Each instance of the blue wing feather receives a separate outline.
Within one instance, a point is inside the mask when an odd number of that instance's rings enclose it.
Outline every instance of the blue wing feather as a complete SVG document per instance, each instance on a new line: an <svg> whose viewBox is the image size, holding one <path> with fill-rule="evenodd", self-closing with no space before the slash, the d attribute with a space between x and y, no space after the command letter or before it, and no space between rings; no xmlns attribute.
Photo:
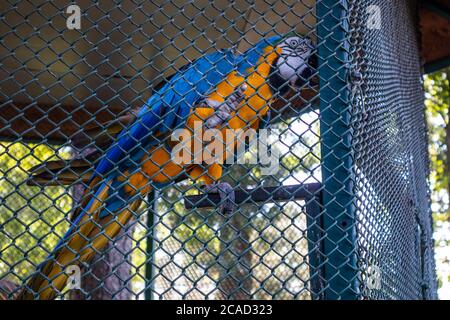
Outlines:
<svg viewBox="0 0 450 320"><path fill-rule="evenodd" d="M140 146L149 146L144 140L150 137L158 131L163 133L173 130L181 125L183 125L193 105L202 98L229 73L235 68L235 58L230 51L222 51L207 55L193 62L186 68L177 74L165 85L160 90L150 97L146 104L137 115L137 118L130 128L124 129L118 137L118 141L111 147L97 165L93 178L98 175L103 175L107 174L124 159L126 155L130 156L130 150Z"/></svg>
<svg viewBox="0 0 450 320"><path fill-rule="evenodd" d="M59 249L76 229L95 199L107 184L111 184L105 209L99 214L101 218L124 207L131 199L123 192L122 183L118 181L112 169L126 166L131 169L138 166L138 161L149 145L159 143L158 139L151 139L156 132L169 132L184 124L193 106L223 80L231 71L235 70L245 77L250 68L255 66L265 47L272 45L279 41L279 37L273 37L268 39L264 39L240 56L236 57L231 51L226 50L206 55L193 62L170 79L168 83L152 95L147 102L141 109L134 123L119 134L118 140L99 161L91 180L97 176L104 176L103 181L95 188L94 195L74 221L65 235L57 245L53 252ZM42 269L46 264L47 259L38 269ZM139 193L133 197L140 197Z"/></svg>
<svg viewBox="0 0 450 320"><path fill-rule="evenodd" d="M279 41L280 37L276 36L271 38L261 40L258 44L239 56L235 56L230 50L224 50L206 55L196 60L171 78L169 82L149 98L146 104L139 112L136 120L130 128L124 129L118 137L117 143L112 146L98 164L92 178L98 175L103 176L107 175L114 167L118 167L128 159L139 160L132 156L140 153L138 149L144 149L151 145L152 136L157 132L165 133L184 125L192 107L224 79L231 71L236 70L245 76L250 68L254 67L261 56L264 48Z"/></svg>

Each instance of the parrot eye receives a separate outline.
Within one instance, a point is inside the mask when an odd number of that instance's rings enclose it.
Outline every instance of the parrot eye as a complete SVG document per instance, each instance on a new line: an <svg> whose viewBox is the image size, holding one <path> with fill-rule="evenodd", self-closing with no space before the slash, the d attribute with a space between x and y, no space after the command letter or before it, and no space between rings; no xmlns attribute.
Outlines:
<svg viewBox="0 0 450 320"><path fill-rule="evenodd" d="M299 42L296 40L291 40L289 46L290 44L290 47L294 48L298 46Z"/></svg>

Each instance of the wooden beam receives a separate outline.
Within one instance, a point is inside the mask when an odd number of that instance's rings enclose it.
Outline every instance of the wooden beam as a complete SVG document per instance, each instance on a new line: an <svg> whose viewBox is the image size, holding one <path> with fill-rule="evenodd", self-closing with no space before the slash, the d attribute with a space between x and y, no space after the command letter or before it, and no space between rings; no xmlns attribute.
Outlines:
<svg viewBox="0 0 450 320"><path fill-rule="evenodd" d="M122 89L123 97L111 100L105 99L108 103L101 104L101 100L97 94L91 94L91 98L78 105L73 102L67 103L60 101L52 103L48 101L14 100L0 102L0 140L4 141L41 142L56 144L63 144L70 141L79 134L88 132L91 128L103 125L126 114L131 110L135 110L144 104L146 98L132 95L136 92L143 92L142 86L134 88L129 85ZM276 100L272 106L271 113L272 123L282 121L297 115L317 105L317 88L305 88L300 94L292 92L288 98ZM107 87L119 89L121 80L111 82ZM92 90L96 88L101 84L97 84ZM125 101L131 101L128 106ZM152 92L151 87L147 91ZM96 137L92 137L93 142Z"/></svg>
<svg viewBox="0 0 450 320"><path fill-rule="evenodd" d="M426 0L428 1L423 1L423 7L428 9L433 12L450 21L450 6L444 6L444 5L432 0Z"/></svg>
<svg viewBox="0 0 450 320"><path fill-rule="evenodd" d="M427 74L432 73L450 66L450 56L447 56L447 57L440 59L436 61L431 62L424 65L424 72Z"/></svg>

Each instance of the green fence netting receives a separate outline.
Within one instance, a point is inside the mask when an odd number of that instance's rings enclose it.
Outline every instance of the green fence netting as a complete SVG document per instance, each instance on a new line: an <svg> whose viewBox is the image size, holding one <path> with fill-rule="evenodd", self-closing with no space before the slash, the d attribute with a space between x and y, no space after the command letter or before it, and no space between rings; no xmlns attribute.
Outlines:
<svg viewBox="0 0 450 320"><path fill-rule="evenodd" d="M436 299L436 287L428 181L427 135L423 110L423 91L416 16L419 4L412 1L301 0L169 1L161 0L37 1L2 1L0 9L0 298L120 299ZM203 129L252 128L253 138L237 137L241 150L230 151L221 176L216 161L173 165L173 133L179 128L194 133L189 121L199 112L204 112ZM222 131L216 130L208 142L215 141ZM202 140L199 152L208 148ZM206 181L193 181L203 175Z"/></svg>

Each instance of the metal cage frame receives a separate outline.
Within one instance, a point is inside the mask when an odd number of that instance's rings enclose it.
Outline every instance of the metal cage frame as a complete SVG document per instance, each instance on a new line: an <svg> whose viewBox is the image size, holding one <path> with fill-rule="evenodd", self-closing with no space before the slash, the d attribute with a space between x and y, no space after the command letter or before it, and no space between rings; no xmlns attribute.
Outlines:
<svg viewBox="0 0 450 320"><path fill-rule="evenodd" d="M289 298L299 298L304 291L313 299L364 299L377 298L436 299L436 289L433 259L431 216L428 197L426 153L422 147L425 156L418 155L412 147L414 138L410 127L417 125L419 144L426 144L426 130L423 115L418 115L421 99L412 90L420 87L420 66L417 41L413 39L417 28L414 18L414 12L417 8L416 2L378 0L373 2L384 10L389 6L397 13L406 15L401 20L408 32L395 38L404 38L404 46L410 45L409 50L390 43L386 35L372 36L366 25L368 14L367 8L372 2L351 0L316 0L314 11L316 25L307 27L308 31L316 37L317 71L311 78L317 79L319 90L309 101L297 96L310 110L317 111L320 134L320 154L321 182L274 186L258 185L252 188L235 187L235 199L236 205L296 201L304 201L306 225L301 238L307 242L307 253L300 264L306 264L309 276L301 289L292 293L287 290ZM380 126L387 130L385 135L406 147L396 165L379 163L380 170L387 174L407 176L405 184L399 183L393 187L383 185L379 174L361 174L366 168L364 157L371 157L356 149L356 145L371 149L369 140L378 137L379 132L369 127L377 120ZM417 60L411 62L398 85L403 95L399 100L403 107L412 102L407 114L391 108L390 103L385 101L373 102L397 83L394 76L374 72L374 58L364 51L374 50L374 40L385 39L385 46L399 55L409 53L408 58ZM146 243L146 263L135 268L145 268L144 288L139 292L147 299L155 298L154 280L162 271L155 266L155 249L159 244L154 242L156 218L162 218L158 213L157 195L152 191L145 200L148 204L145 239L139 239ZM17 116L7 118L6 108L14 108L20 105L7 92L8 82L16 82L20 68L8 74L9 70L4 69L1 73L9 75L0 81L0 119L4 128L0 129L1 139L16 142L36 142L28 134L28 130L17 132L14 126ZM196 193L183 194L185 209L195 211L201 208L211 208L220 202L219 194ZM389 259L399 259L393 248L400 239L390 234L407 232L418 243L409 245L412 257L393 264ZM6 253L17 241L5 231L1 231L8 240L2 250L5 254L0 260L9 270L0 269L0 281L14 274L12 282L22 277L13 270L17 262L8 260ZM397 214L407 216L414 214L416 233L399 230L401 225L391 217ZM2 24L11 28L11 32L1 33L4 40L15 34L15 26L8 26L8 16L17 5L1 9ZM395 289L394 279L406 270L415 270L415 275L410 278L411 283ZM276 281L281 282L281 289L274 293L263 288L265 298L279 298L278 291L286 290L284 282L293 277L301 280L293 270L282 282L275 276ZM15 57L14 49L3 40L0 61L6 62ZM397 207L388 203L383 197L396 197L403 205L405 197L411 197L408 209L404 206L396 212ZM390 123L383 108L378 114L377 105L384 106L405 123ZM378 146L378 151L372 155L394 162L391 151ZM40 143L50 144L55 142L54 128L41 135ZM115 81L126 82L141 81L143 70L133 70L137 75L130 78L119 76ZM299 118L303 112L293 108L292 101L282 108L286 112ZM59 129L63 122L55 123L49 116L55 106L46 106L42 114ZM365 250L375 249L377 257L367 258L361 251L363 246ZM183 294L178 294L183 298L188 298L198 280L197 275L190 283L195 285ZM380 246L372 237L384 238L383 232L388 233L390 238ZM265 2L272 10L275 2L258 0L250 6L257 11L259 1ZM371 220L373 230L364 231L368 223L360 218L366 214ZM36 101L22 105L25 111L18 113L24 119L27 108L36 105ZM383 21L391 29L385 34L398 32L392 22ZM383 278L378 287L370 284L374 276ZM21 288L17 287L7 294L9 299L14 297ZM112 117L120 120L126 113L119 111ZM25 84L18 82L18 92L27 90ZM111 103L116 96L110 99L99 99L102 104ZM288 9L294 6L291 2L280 0ZM187 268L176 264L183 276ZM380 215L379 222L373 212L387 212ZM9 153L7 147L0 150L0 155ZM127 284L134 275L131 275L121 282ZM31 76L31 82L38 80L39 74ZM402 269L402 263L411 263L410 267ZM251 242L248 249L239 253L243 255L253 247ZM245 290L245 284L239 283L236 287ZM15 218L2 220L3 226ZM84 109L85 99L76 110ZM7 199L9 193L2 200L3 210ZM186 52L182 49L178 49L183 59ZM171 45L173 41L170 35L165 35ZM34 130L37 123L26 124ZM388 64L393 67L396 62L389 59ZM246 297L255 297L256 293L252 291ZM136 4L137 11L143 7L142 3ZM132 253L122 253L125 260ZM257 280L264 287L267 280ZM143 93L130 87L138 96ZM5 170L2 180L8 180ZM236 1L232 1L229 6L234 8ZM127 41L133 36L124 34ZM246 23L253 23L247 15ZM174 62L169 62L170 69L174 67ZM96 98L95 89L90 98ZM49 178L46 172L40 178ZM375 230L378 225L383 225L379 231ZM170 5L178 5L173 1L169 1ZM245 14L236 9L239 16ZM225 298L237 298L232 294ZM263 261L265 253L258 258ZM160 9L159 14L164 14L164 9ZM302 20L303 16L299 14L297 19ZM287 9L281 16L289 14ZM136 49L142 53L142 46ZM108 273L114 273L114 266ZM252 40L244 39L252 45ZM61 100L57 100L56 105L61 104ZM398 194L400 189L406 194ZM168 279L172 285L176 281ZM109 60L107 55L102 61ZM284 119L278 114L278 120ZM92 121L86 120L86 126ZM69 138L75 136L69 132ZM237 38L242 41L242 34ZM252 266L247 272L252 273ZM204 298L211 298L205 293ZM223 258L215 256L218 261ZM275 269L268 273L273 275ZM397 63L408 63L403 60ZM103 109L98 112L109 112ZM282 231L280 238L285 237ZM300 140L302 134L296 136ZM211 47L216 47L213 41Z"/></svg>

